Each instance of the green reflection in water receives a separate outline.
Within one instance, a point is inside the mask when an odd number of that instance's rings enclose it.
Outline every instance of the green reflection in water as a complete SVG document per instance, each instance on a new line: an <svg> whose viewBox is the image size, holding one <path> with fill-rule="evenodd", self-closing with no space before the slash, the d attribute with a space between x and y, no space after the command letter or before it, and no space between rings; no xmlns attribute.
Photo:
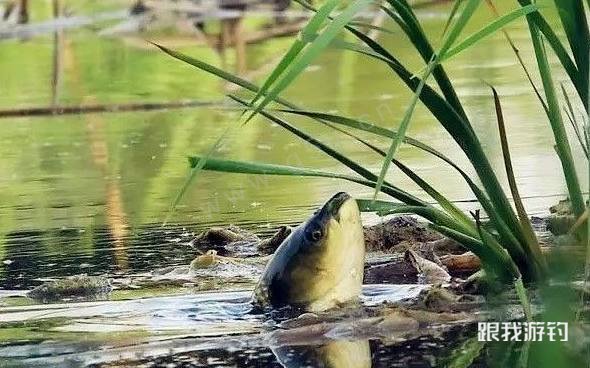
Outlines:
<svg viewBox="0 0 590 368"><path fill-rule="evenodd" d="M128 240L141 225L161 223L187 172L186 155L206 152L227 124L236 120L235 112L214 108L169 111L5 119L0 134L0 221L0 239L22 230L50 231L42 238L40 252L93 254L93 243L100 241L93 232L107 227L117 262L126 268ZM531 213L542 213L565 192L559 161L555 155L550 128L508 45L499 34L452 61L447 67L497 171L504 172L490 92L483 81L494 84L502 96L517 179ZM224 83L182 64L149 47L141 48L120 40L100 38L85 30L66 32L63 54L63 78L59 101L64 104L169 101L181 99L220 100L228 87ZM346 190L358 196L369 194L366 188L331 180L254 177L205 173L200 176L173 217L172 222L197 224L232 223L253 227L299 221L335 191ZM391 127L399 122L410 94L385 68L356 55L330 49L287 92L289 99L316 109L335 110ZM5 41L0 49L1 108L48 105L51 100L53 38L43 37L23 42ZM223 157L340 170L338 164L269 122L258 119L234 131L216 154ZM462 201L474 198L463 181L448 167L419 151L402 146L398 156L451 199ZM418 107L410 133L467 166L467 160L424 108ZM300 127L378 171L381 159L349 140L309 121L294 119ZM263 77L258 71L286 50L290 41L287 37L248 47L248 74ZM437 39L448 9L437 7L422 12L427 32ZM422 64L402 36L387 36L386 44L405 60L414 61L418 71ZM509 29L525 60L533 60L526 27L520 22ZM63 250L63 239L52 236L60 228L81 229L85 233ZM193 47L182 50L218 66L222 60L210 49ZM418 189L393 169L389 180L422 197ZM0 258L20 256L16 248L9 251L0 240ZM485 11L479 12L471 32L490 17ZM386 146L387 142L369 136L377 145ZM586 167L579 168L582 178L588 178ZM582 152L576 147L576 157L582 158Z"/></svg>

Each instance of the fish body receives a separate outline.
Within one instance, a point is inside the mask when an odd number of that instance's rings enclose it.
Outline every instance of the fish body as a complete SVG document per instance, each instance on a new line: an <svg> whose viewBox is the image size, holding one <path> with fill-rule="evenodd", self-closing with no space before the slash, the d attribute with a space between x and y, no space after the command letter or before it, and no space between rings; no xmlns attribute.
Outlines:
<svg viewBox="0 0 590 368"><path fill-rule="evenodd" d="M333 197L309 219L294 230L280 245L267 265L254 291L254 304L263 307L280 307L288 305L312 312L323 311L356 300L361 292L364 271L365 245L359 210L355 200L346 193L340 192Z"/></svg>

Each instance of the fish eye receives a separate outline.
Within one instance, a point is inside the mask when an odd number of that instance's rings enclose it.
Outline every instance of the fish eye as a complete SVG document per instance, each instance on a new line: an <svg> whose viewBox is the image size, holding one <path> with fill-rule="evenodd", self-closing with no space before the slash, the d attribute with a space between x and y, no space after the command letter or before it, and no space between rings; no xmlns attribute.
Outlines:
<svg viewBox="0 0 590 368"><path fill-rule="evenodd" d="M322 238L322 234L321 230L317 229L319 230L314 230L311 234L311 236L312 240L317 241L318 241Z"/></svg>

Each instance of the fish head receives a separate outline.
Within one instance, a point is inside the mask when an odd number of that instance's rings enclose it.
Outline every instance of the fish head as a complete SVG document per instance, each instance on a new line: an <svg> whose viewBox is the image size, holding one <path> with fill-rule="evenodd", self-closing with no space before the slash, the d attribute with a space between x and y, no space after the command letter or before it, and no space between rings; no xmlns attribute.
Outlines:
<svg viewBox="0 0 590 368"><path fill-rule="evenodd" d="M329 200L305 222L298 227L280 246L269 264L261 281L259 290L265 290L272 305L295 305L309 311L322 311L358 298L361 291L364 270L365 248L363 230L358 206L355 200L346 193L342 192L335 195Z"/></svg>

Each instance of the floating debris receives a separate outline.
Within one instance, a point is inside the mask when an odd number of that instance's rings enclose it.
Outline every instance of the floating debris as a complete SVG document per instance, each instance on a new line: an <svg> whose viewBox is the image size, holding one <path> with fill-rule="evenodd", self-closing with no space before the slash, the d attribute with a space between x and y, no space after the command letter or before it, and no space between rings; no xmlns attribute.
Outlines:
<svg viewBox="0 0 590 368"><path fill-rule="evenodd" d="M443 237L429 229L415 218L410 216L397 216L381 223L368 227L364 227L365 243L367 247L367 251L385 251L390 252L403 251L409 245L439 240Z"/></svg>
<svg viewBox="0 0 590 368"><path fill-rule="evenodd" d="M410 261L419 273L419 278L425 283L432 284L436 284L447 283L451 281L451 277L446 270L436 263L422 257L415 251L408 249L405 253L405 257Z"/></svg>
<svg viewBox="0 0 590 368"><path fill-rule="evenodd" d="M49 302L67 299L72 299L95 300L105 299L112 290L112 287L109 279L102 276L97 276L77 275L63 279L46 282L27 293L27 296L35 300L43 302Z"/></svg>
<svg viewBox="0 0 590 368"><path fill-rule="evenodd" d="M264 239L260 239L257 235L233 225L225 227L213 227L203 232L193 239L190 243L193 247L202 251L214 250L223 255L246 256L251 255L255 255L259 252L262 254L272 254L282 242L290 233L291 229L285 226L281 227L272 237Z"/></svg>
<svg viewBox="0 0 590 368"><path fill-rule="evenodd" d="M213 250L209 250L206 254L199 256L193 260L190 264L189 268L189 272L194 271L198 269L207 268L215 264L218 260L217 251Z"/></svg>

